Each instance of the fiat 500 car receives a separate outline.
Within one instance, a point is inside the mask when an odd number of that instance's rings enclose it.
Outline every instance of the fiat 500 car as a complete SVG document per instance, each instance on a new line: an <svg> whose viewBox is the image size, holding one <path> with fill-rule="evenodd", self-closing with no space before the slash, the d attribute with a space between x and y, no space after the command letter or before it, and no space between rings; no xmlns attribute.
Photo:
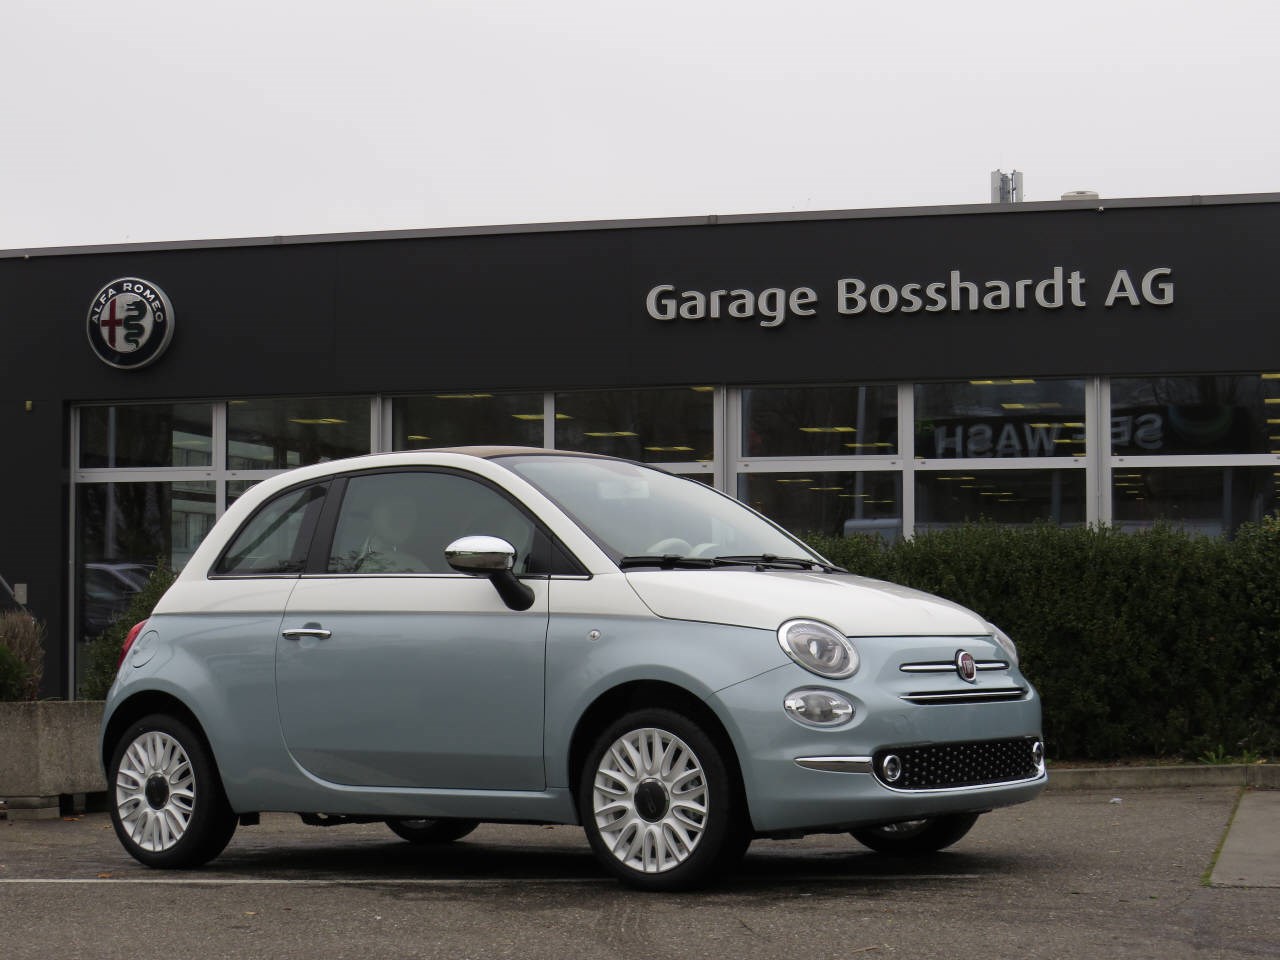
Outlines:
<svg viewBox="0 0 1280 960"><path fill-rule="evenodd" d="M1045 787L1040 706L1009 638L978 615L940 598L848 574L757 513L703 484L615 458L517 448L471 448L378 455L303 468L265 480L232 504L146 621L132 630L105 708L101 744L115 829L128 854L153 867L192 867L219 855L239 825L252 825L263 811L298 812L311 824L383 821L405 841L428 844L457 840L485 821L580 824L601 864L624 882L650 890L694 887L736 862L752 839L844 831L878 852L933 852L960 840L982 812L1033 799Z"/></svg>

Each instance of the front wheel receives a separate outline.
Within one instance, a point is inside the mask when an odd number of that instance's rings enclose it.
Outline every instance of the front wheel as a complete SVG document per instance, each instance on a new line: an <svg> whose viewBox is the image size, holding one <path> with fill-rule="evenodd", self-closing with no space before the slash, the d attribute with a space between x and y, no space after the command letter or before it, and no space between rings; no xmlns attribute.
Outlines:
<svg viewBox="0 0 1280 960"><path fill-rule="evenodd" d="M474 820L417 818L419 819L395 819L387 820L387 825L396 835L413 844L433 844L453 842L466 836L477 828L479 822Z"/></svg>
<svg viewBox="0 0 1280 960"><path fill-rule="evenodd" d="M953 814L930 818L907 821L851 831L851 835L862 844L879 853L902 856L914 856L936 852L954 844L967 834L978 818L978 814Z"/></svg>
<svg viewBox="0 0 1280 960"><path fill-rule="evenodd" d="M157 713L143 718L128 728L117 743L107 772L113 795L110 813L115 832L126 851L143 865L160 868L196 867L214 858L226 847L238 824L226 798L213 761L202 739L180 719Z"/></svg>
<svg viewBox="0 0 1280 960"><path fill-rule="evenodd" d="M622 717L605 730L589 752L580 783L579 806L588 839L600 863L623 882L640 889L662 891L687 889L705 883L741 856L751 836L727 750L687 717L668 709L637 710Z"/></svg>

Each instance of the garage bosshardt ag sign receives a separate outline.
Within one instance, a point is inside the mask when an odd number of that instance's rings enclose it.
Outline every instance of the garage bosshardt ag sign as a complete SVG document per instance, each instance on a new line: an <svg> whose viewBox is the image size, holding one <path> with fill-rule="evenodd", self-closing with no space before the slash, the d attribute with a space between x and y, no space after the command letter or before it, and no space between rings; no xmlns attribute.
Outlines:
<svg viewBox="0 0 1280 960"><path fill-rule="evenodd" d="M1046 277L979 281L964 279L960 270L950 270L946 280L897 284L868 282L856 277L841 278L834 285L834 305L837 315L987 312L1019 311L1037 308L1047 310L1088 307L1087 281L1082 272L1055 265ZM761 327L775 328L792 318L815 317L820 307L820 294L813 287L751 289L681 290L673 283L660 283L650 288L644 300L649 317L660 321L722 319L756 320ZM1173 268L1159 265L1136 275L1119 268L1110 279L1102 306L1170 306L1174 300Z"/></svg>

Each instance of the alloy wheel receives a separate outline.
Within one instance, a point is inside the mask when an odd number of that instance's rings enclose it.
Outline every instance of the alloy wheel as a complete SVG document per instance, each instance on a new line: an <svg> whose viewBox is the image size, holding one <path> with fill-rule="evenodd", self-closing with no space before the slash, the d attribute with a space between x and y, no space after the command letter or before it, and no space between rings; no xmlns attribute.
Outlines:
<svg viewBox="0 0 1280 960"><path fill-rule="evenodd" d="M603 754L596 769L592 792L592 811L599 834L614 858L629 869L648 874L661 873L684 864L694 853L707 827L710 798L707 778L699 758L684 741L667 731L650 726L622 734Z"/></svg>
<svg viewBox="0 0 1280 960"><path fill-rule="evenodd" d="M131 742L121 758L115 784L117 814L123 830L144 852L157 853L172 849L186 834L196 806L197 786L191 761L181 743L165 732L152 730L143 733Z"/></svg>

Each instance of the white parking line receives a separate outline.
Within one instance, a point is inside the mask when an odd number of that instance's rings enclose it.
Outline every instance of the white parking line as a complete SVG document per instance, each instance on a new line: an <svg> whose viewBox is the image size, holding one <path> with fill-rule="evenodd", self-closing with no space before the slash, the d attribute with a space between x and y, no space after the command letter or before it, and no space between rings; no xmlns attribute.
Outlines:
<svg viewBox="0 0 1280 960"><path fill-rule="evenodd" d="M286 885L329 886L393 885L398 886L500 886L513 885L618 884L614 879L607 877L575 878L436 878L363 878L341 879L291 878L170 878L127 877L115 878L35 878L0 877L0 885L36 884L57 885L164 885L187 886L263 886ZM973 880L982 879L979 874L946 874L936 875L920 874L916 875L824 875L787 877L787 882L855 883L859 882Z"/></svg>

